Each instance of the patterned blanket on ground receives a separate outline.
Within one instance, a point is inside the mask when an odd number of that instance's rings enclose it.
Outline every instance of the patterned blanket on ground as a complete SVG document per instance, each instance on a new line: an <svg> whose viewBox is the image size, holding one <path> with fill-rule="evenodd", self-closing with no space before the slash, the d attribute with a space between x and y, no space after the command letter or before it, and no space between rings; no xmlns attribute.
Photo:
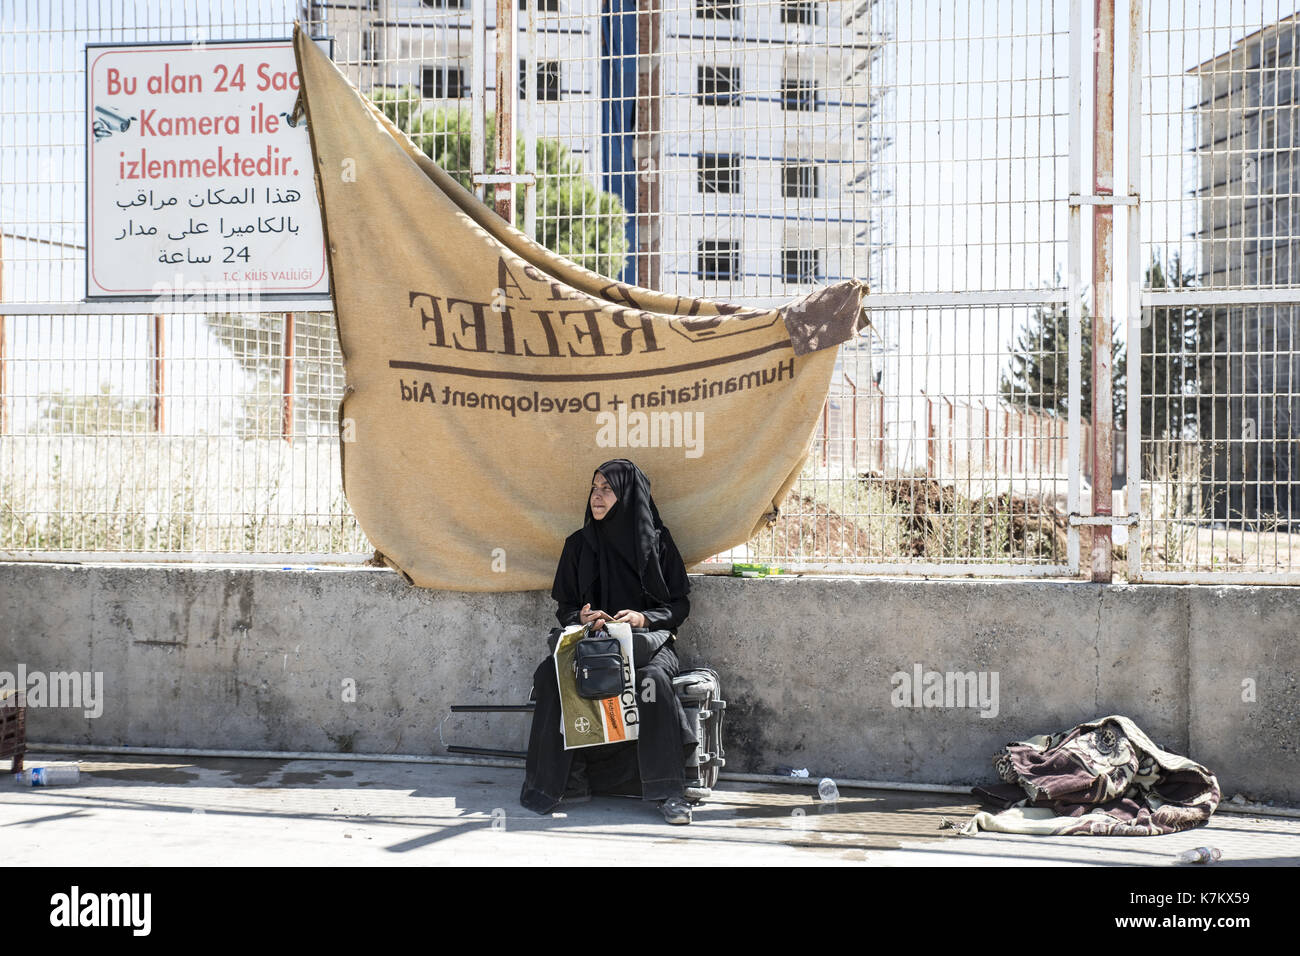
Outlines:
<svg viewBox="0 0 1300 956"><path fill-rule="evenodd" d="M1003 784L973 791L988 802L1006 808L1000 813L979 812L962 828L962 834L973 835L982 830L1012 833L1119 835L1145 836L1171 833L1205 825L1220 802L1220 788L1213 773L1187 758L1161 750L1129 718L1113 715L1080 725L1064 733L1037 736L1005 746L993 759Z"/></svg>

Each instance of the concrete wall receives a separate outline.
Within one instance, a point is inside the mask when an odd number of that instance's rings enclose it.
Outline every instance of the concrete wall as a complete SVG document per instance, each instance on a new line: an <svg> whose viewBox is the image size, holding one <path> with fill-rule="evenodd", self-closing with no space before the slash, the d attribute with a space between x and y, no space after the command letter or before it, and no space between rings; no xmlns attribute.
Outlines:
<svg viewBox="0 0 1300 956"><path fill-rule="evenodd" d="M692 613L677 642L685 664L708 663L721 673L729 706L726 729L729 769L765 773L782 764L839 777L937 783L993 782L990 755L1004 743L1114 713L1130 716L1160 745L1201 762L1218 774L1224 793L1300 804L1300 590L1277 587L1105 586L1071 582L816 578L740 579L692 575ZM102 672L103 714L88 719L80 706L29 710L29 737L48 742L241 749L443 753L448 743L524 749L529 718L515 715L449 715L451 703L525 701L554 608L544 593L470 594L416 589L387 569L292 571L243 568L72 565L0 563L0 672ZM978 707L898 707L898 672L909 674L921 670L998 673L997 715L983 718Z"/></svg>

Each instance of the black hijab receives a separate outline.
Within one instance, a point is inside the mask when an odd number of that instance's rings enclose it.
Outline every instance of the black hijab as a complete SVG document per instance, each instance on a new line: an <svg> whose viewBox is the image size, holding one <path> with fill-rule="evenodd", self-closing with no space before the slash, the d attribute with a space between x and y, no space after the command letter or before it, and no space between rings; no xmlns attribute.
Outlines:
<svg viewBox="0 0 1300 956"><path fill-rule="evenodd" d="M586 545L579 561L579 589L582 594L592 593L592 583L598 580L598 595L593 597L592 607L613 614L624 609L645 610L647 598L655 604L667 604L683 595L672 593L666 583L660 559L662 522L651 495L649 478L634 464L624 458L603 463L597 470L603 475L618 499L602 521L593 517L588 494L582 535Z"/></svg>

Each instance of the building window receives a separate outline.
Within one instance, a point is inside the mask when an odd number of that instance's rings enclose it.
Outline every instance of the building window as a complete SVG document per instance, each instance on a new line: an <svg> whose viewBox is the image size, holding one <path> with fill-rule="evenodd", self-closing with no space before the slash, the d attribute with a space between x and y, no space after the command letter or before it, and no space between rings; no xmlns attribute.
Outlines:
<svg viewBox="0 0 1300 956"><path fill-rule="evenodd" d="M738 105L740 98L740 72L739 67L699 66L697 74L697 103L703 106L723 106Z"/></svg>
<svg viewBox="0 0 1300 956"><path fill-rule="evenodd" d="M781 18L781 23L815 25L817 21L817 3L806 0L791 2L791 0L782 3Z"/></svg>
<svg viewBox="0 0 1300 956"><path fill-rule="evenodd" d="M695 5L695 18L710 19L735 20L740 18L740 4L735 0L696 0Z"/></svg>
<svg viewBox="0 0 1300 956"><path fill-rule="evenodd" d="M698 155L698 191L702 193L740 193L740 154L703 153Z"/></svg>
<svg viewBox="0 0 1300 956"><path fill-rule="evenodd" d="M463 9L466 4L466 0L422 0L424 6L428 7L446 9Z"/></svg>
<svg viewBox="0 0 1300 956"><path fill-rule="evenodd" d="M542 61L537 63L537 81L536 94L538 102L554 102L560 100L560 66L559 61ZM527 95L526 88L527 63L521 59L519 66L519 98L524 101Z"/></svg>
<svg viewBox="0 0 1300 956"><path fill-rule="evenodd" d="M1258 282L1262 285L1266 284L1271 285L1276 284L1276 280L1274 270L1275 259L1272 253L1264 254L1259 257L1260 271Z"/></svg>
<svg viewBox="0 0 1300 956"><path fill-rule="evenodd" d="M782 168L782 195L787 198L816 198L819 194L819 182L818 167L807 164L785 164Z"/></svg>
<svg viewBox="0 0 1300 956"><path fill-rule="evenodd" d="M469 92L465 82L465 70L459 67L447 68L423 67L422 72L422 95L425 99L464 98Z"/></svg>
<svg viewBox="0 0 1300 956"><path fill-rule="evenodd" d="M1260 149L1273 149L1276 145L1276 116L1268 116L1263 122L1261 130L1260 145Z"/></svg>
<svg viewBox="0 0 1300 956"><path fill-rule="evenodd" d="M785 249L783 253L783 262L784 282L794 284L804 284L813 282L818 278L819 264L819 249Z"/></svg>
<svg viewBox="0 0 1300 956"><path fill-rule="evenodd" d="M817 83L812 80L784 79L782 83L782 105L784 110L811 111L818 109L817 94Z"/></svg>
<svg viewBox="0 0 1300 956"><path fill-rule="evenodd" d="M740 271L740 257L739 242L732 240L701 240L698 245L698 277L702 279L729 280L737 278Z"/></svg>
<svg viewBox="0 0 1300 956"><path fill-rule="evenodd" d="M535 0L535 6L538 12L559 12L559 0ZM526 10L527 6L527 0L519 0L518 7L519 10Z"/></svg>

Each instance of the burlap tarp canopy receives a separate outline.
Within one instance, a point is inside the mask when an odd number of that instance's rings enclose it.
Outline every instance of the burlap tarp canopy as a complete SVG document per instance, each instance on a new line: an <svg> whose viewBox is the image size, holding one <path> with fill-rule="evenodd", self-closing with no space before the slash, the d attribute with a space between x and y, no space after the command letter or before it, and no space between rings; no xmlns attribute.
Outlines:
<svg viewBox="0 0 1300 956"><path fill-rule="evenodd" d="M296 28L294 42L326 236L336 319L347 382L339 413L344 493L363 530L384 559L417 586L473 591L549 588L564 537L580 526L593 469L608 458L631 458L650 476L656 502L688 565L744 542L772 518L802 468L829 385L838 345L852 336L862 320L862 283L843 281L779 309L756 309L680 297L617 283L544 249L504 221L433 162L353 87L321 50Z"/></svg>

